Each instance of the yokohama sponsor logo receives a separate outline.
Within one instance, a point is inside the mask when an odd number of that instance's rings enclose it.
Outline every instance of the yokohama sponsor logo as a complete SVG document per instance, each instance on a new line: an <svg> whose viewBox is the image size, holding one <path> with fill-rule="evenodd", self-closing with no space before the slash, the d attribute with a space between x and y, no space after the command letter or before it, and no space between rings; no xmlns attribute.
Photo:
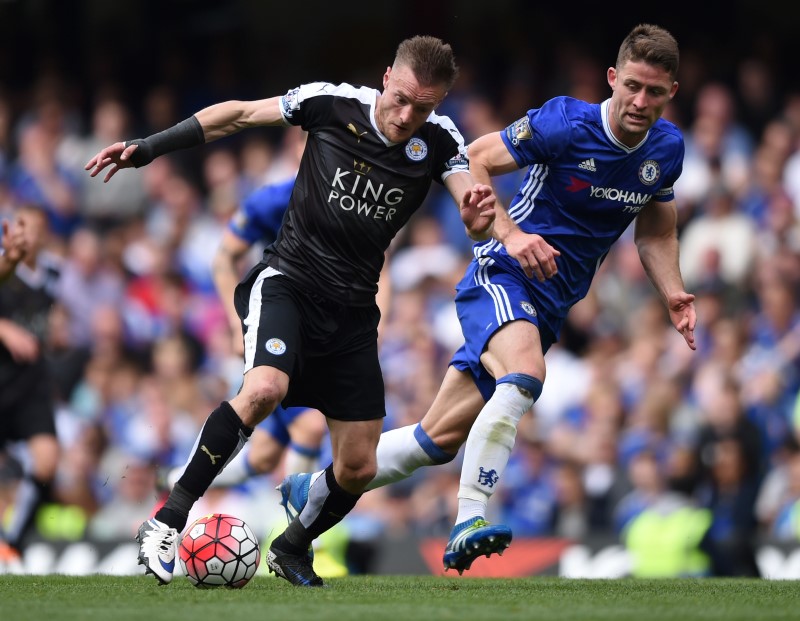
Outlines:
<svg viewBox="0 0 800 621"><path fill-rule="evenodd" d="M594 198L598 198L612 201L625 203L629 205L638 205L643 206L653 198L651 194L645 193L626 191L615 188L608 188L591 186L590 191L590 196Z"/></svg>

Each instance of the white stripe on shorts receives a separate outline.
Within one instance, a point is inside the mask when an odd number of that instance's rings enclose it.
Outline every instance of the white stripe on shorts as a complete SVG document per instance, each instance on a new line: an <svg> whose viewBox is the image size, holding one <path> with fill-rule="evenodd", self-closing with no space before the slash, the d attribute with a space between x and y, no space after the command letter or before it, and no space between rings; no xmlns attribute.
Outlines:
<svg viewBox="0 0 800 621"><path fill-rule="evenodd" d="M253 368L255 353L258 345L257 340L257 336L261 314L262 295L261 290L261 286L264 279L277 275L281 275L281 272L271 267L266 267L258 276L251 290L248 307L248 314L244 321L244 373Z"/></svg>
<svg viewBox="0 0 800 621"><path fill-rule="evenodd" d="M513 318L513 312L505 289L501 286L491 283L488 276L488 270L492 263L487 263L481 262L475 277L476 283L480 285L486 290L493 300L495 309L497 323L499 327Z"/></svg>

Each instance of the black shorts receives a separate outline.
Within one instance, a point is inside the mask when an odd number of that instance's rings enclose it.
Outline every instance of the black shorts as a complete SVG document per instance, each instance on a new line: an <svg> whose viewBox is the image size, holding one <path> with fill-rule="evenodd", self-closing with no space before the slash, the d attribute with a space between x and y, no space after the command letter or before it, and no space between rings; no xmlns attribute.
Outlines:
<svg viewBox="0 0 800 621"><path fill-rule="evenodd" d="M238 286L235 293L235 304L243 326L245 348L245 373L255 366L272 366L289 374L289 390L282 403L283 407L300 406L319 409L324 415L333 419L347 421L374 420L385 416L384 382L378 358L377 331L380 313L376 305L362 307L344 306L294 285L289 278L262 263L255 267Z"/></svg>
<svg viewBox="0 0 800 621"><path fill-rule="evenodd" d="M46 363L42 360L29 364L10 364L4 360L4 366L0 383L0 446L6 442L26 440L39 434L56 435L52 387L50 382Z"/></svg>

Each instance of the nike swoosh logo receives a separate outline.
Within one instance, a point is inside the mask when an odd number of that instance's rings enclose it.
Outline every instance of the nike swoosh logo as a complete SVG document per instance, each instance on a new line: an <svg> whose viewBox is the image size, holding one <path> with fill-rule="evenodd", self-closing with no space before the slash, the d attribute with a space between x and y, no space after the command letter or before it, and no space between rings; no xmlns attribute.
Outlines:
<svg viewBox="0 0 800 621"><path fill-rule="evenodd" d="M159 561L161 565L166 571L173 572L174 570L175 563L174 559L168 563L166 563L160 558L159 557Z"/></svg>

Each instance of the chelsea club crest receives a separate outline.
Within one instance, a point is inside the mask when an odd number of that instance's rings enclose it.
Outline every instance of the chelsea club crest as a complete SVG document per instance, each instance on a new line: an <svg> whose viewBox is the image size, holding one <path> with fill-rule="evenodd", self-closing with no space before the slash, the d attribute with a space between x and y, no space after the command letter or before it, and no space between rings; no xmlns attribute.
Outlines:
<svg viewBox="0 0 800 621"><path fill-rule="evenodd" d="M653 160L647 160L642 163L639 169L639 178L642 183L649 186L654 184L660 178L660 167L657 161Z"/></svg>
<svg viewBox="0 0 800 621"><path fill-rule="evenodd" d="M536 317L537 315L536 309L534 307L530 302L526 301L521 301L520 305L524 312L531 316Z"/></svg>

